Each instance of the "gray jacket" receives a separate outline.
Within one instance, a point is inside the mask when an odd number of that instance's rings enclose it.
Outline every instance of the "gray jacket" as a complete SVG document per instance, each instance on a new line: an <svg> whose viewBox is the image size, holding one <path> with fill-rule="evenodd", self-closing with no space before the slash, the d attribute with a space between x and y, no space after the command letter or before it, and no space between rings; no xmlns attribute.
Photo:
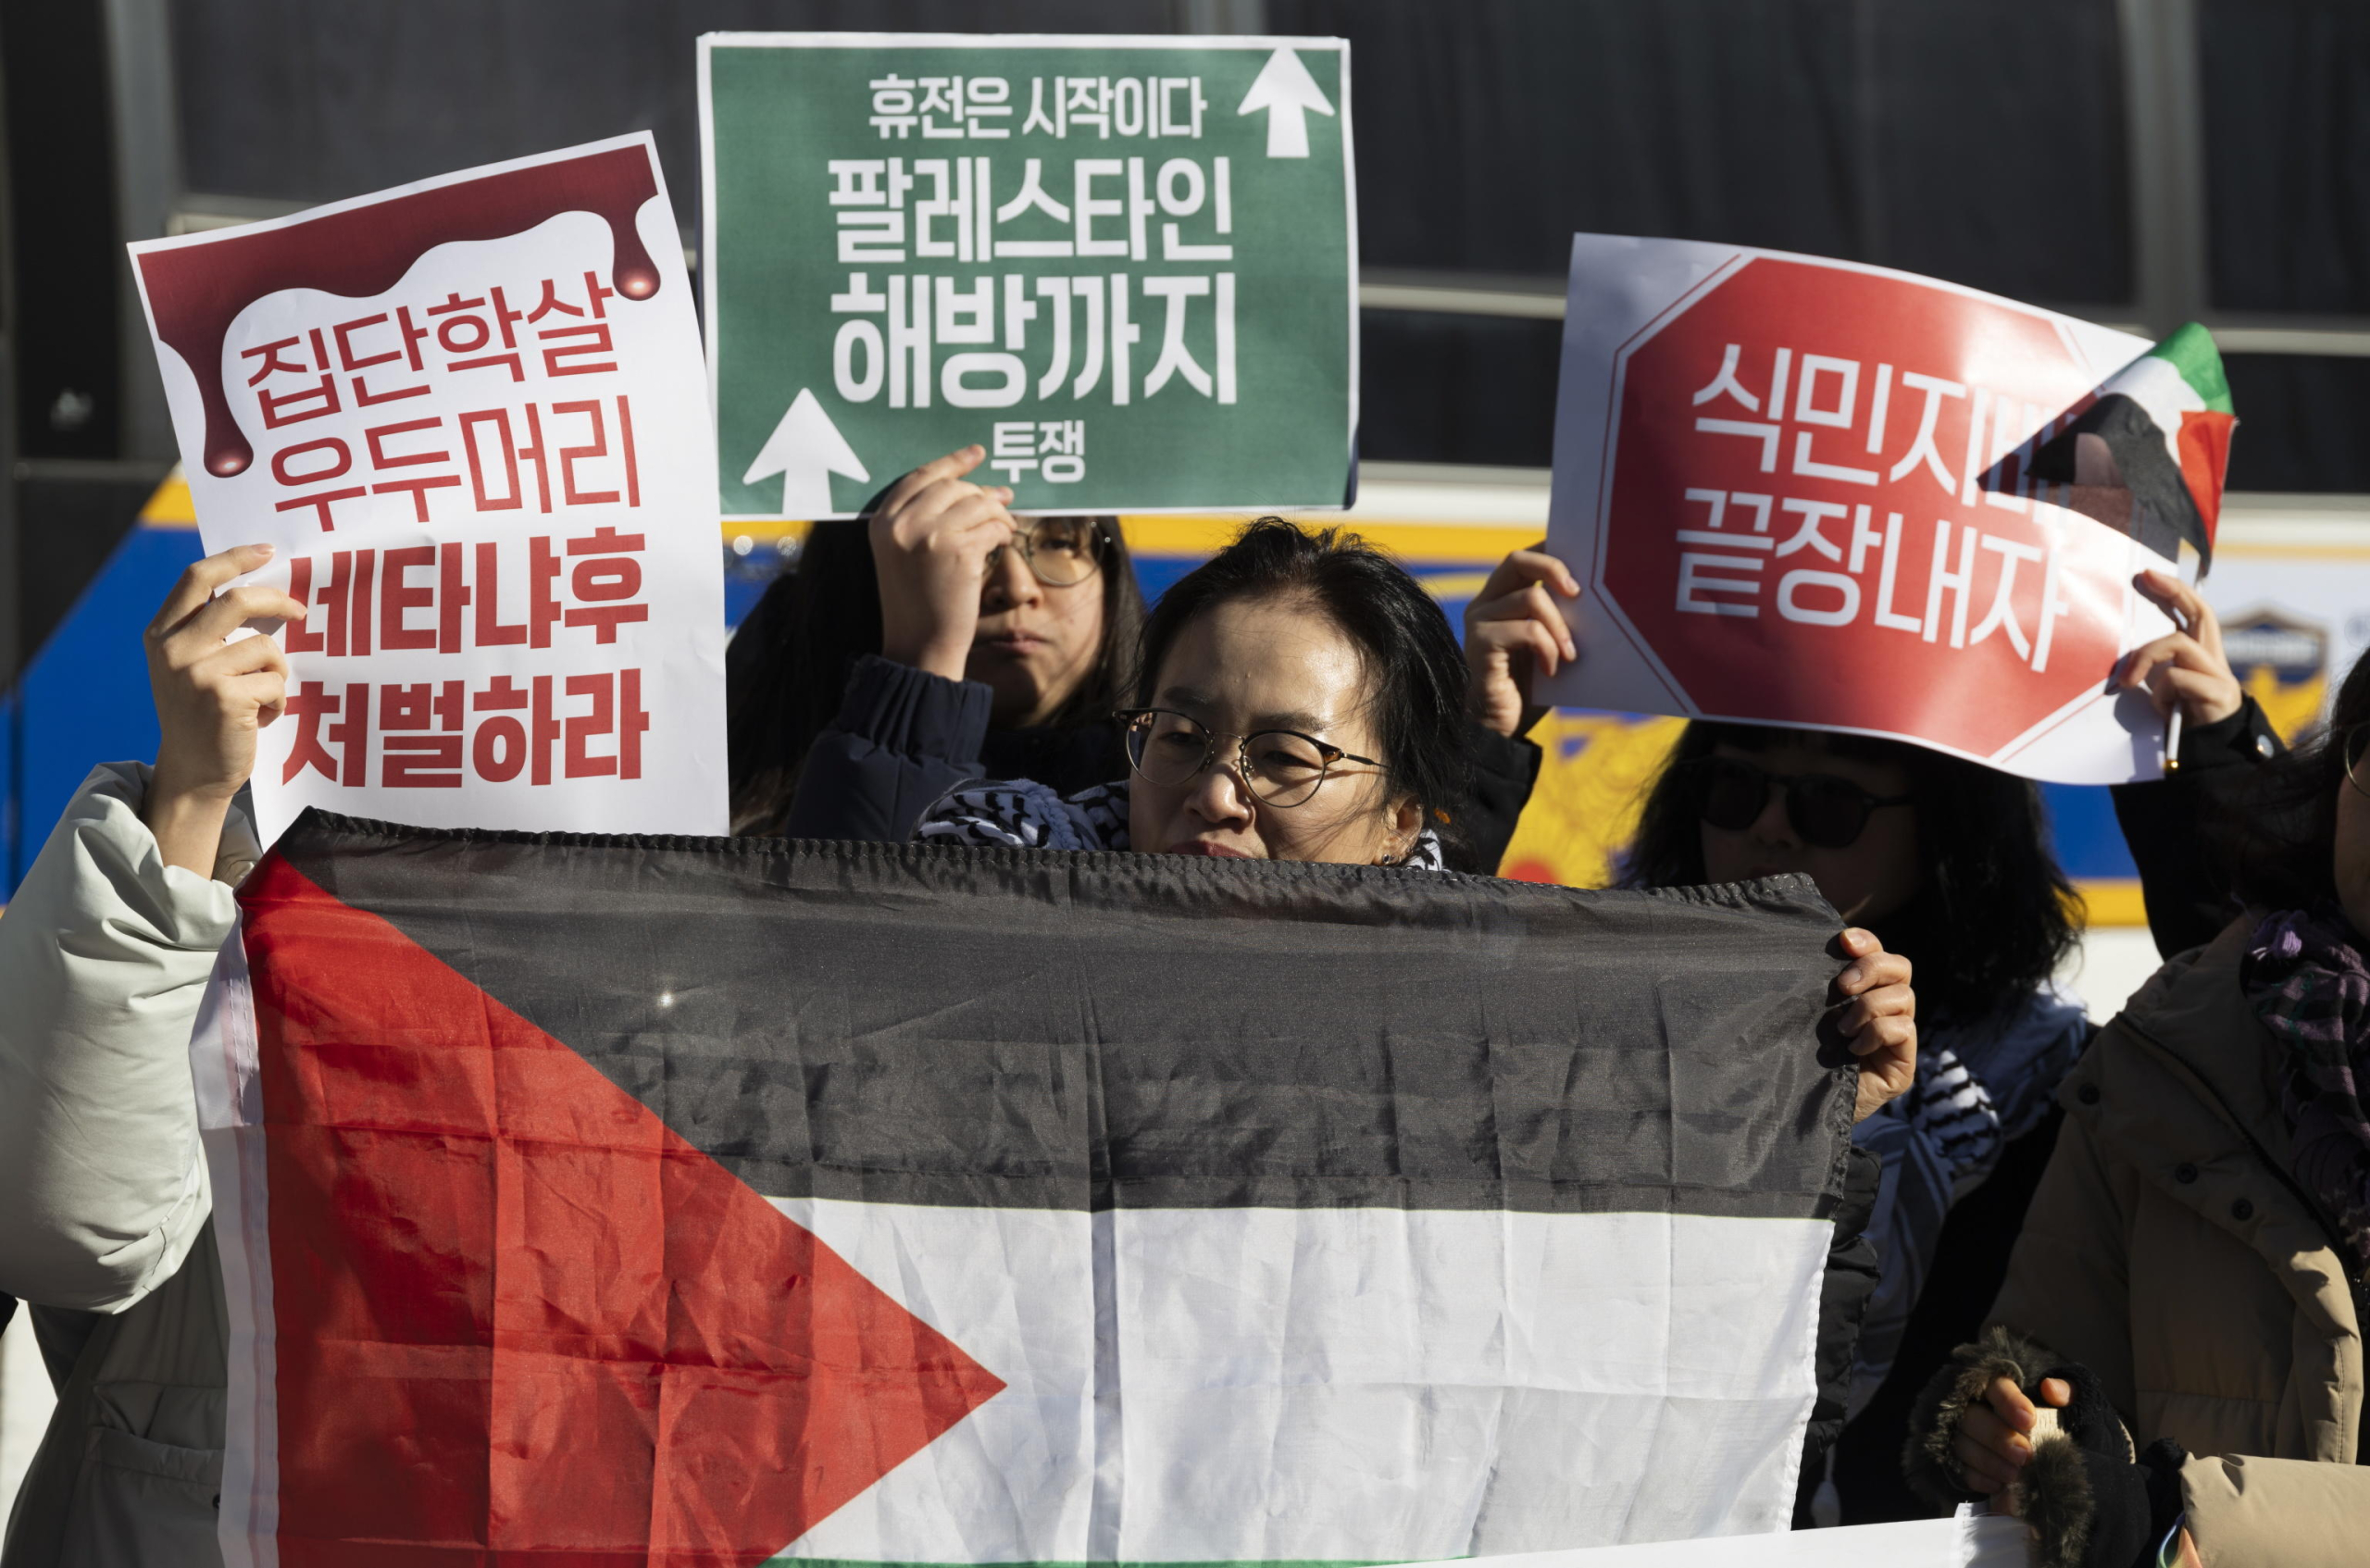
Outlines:
<svg viewBox="0 0 2370 1568"><path fill-rule="evenodd" d="M60 1400L10 1516L0 1568L210 1568L219 1561L215 1527L225 1436L226 1315L189 1062L189 1039L217 953L236 927L233 890L260 852L246 817L234 811L212 881L168 865L138 814L150 777L143 764L112 764L94 769L62 816L0 923L0 1289L30 1303Z"/></svg>

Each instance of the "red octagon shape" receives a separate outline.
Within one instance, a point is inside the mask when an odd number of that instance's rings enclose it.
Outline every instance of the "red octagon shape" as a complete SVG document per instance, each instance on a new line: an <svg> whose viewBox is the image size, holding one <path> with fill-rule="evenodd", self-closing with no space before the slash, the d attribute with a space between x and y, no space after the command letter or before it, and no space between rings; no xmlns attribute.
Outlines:
<svg viewBox="0 0 2370 1568"><path fill-rule="evenodd" d="M1695 714L1904 735L1986 758L2099 691L2121 647L2123 541L2080 515L2008 504L2020 472L2012 448L2041 423L2082 403L2099 380L2046 315L1932 283L1831 265L1756 255L1722 273L1640 331L1615 356L1615 420L1592 575L1620 621ZM2033 657L2052 553L2060 603L2043 669ZM1976 468L2007 491L1967 495L1965 470L1977 410L1987 418ZM1977 640L2011 564L2009 607L2024 653L2002 623ZM1930 398L1935 458L1891 477L1916 442ZM1737 384L1763 406L1753 410L1717 384L1733 344ZM1788 356L1780 420L1766 418L1779 351ZM1730 586L1690 589L1681 576L1692 554L1695 574ZM1890 393L1884 425L1874 428L1878 382ZM1969 560L1972 580L1954 590L1950 578ZM1765 432L1703 429L1706 419ZM1708 492L1726 497L1716 530ZM1936 593L1938 538L1948 541ZM1818 537L1796 540L1807 519Z"/></svg>

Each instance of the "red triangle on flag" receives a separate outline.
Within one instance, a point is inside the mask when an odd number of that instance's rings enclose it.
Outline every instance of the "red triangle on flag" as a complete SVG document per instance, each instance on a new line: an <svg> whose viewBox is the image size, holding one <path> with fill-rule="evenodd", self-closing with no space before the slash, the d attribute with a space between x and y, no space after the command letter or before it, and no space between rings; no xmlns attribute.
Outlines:
<svg viewBox="0 0 2370 1568"><path fill-rule="evenodd" d="M345 904L272 855L242 891L259 1043L275 1345L279 1560L284 1567L531 1563L537 1568L680 1568L764 1562L997 1394L1005 1385L592 1067L374 915Z"/></svg>
<svg viewBox="0 0 2370 1568"><path fill-rule="evenodd" d="M2231 440L2237 422L2233 415L2222 412L2184 410L2175 442L2184 483L2200 511L2208 542L2214 537L2227 473Z"/></svg>

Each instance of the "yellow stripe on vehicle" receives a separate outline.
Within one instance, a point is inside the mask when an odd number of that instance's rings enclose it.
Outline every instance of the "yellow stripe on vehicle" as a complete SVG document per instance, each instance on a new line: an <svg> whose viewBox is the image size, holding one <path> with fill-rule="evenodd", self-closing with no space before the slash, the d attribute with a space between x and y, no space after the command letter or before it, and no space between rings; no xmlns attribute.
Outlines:
<svg viewBox="0 0 2370 1568"><path fill-rule="evenodd" d="M2076 888L2086 907L2088 924L2096 927L2143 927L2147 920L2140 883L2135 878L2088 878L2076 880Z"/></svg>
<svg viewBox="0 0 2370 1568"><path fill-rule="evenodd" d="M142 524L152 527L194 529L197 525L190 489L180 467L176 464L144 504L137 520Z"/></svg>

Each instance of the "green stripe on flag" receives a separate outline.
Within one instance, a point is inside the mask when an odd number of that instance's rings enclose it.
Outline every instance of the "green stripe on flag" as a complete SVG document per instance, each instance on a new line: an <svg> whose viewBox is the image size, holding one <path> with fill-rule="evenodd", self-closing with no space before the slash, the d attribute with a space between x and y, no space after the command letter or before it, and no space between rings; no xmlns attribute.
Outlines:
<svg viewBox="0 0 2370 1568"><path fill-rule="evenodd" d="M2230 414L2235 411L2218 350L2209 331L2200 324L2193 322L2185 325L2150 351L2152 356L2166 360L2202 401L2207 411Z"/></svg>

